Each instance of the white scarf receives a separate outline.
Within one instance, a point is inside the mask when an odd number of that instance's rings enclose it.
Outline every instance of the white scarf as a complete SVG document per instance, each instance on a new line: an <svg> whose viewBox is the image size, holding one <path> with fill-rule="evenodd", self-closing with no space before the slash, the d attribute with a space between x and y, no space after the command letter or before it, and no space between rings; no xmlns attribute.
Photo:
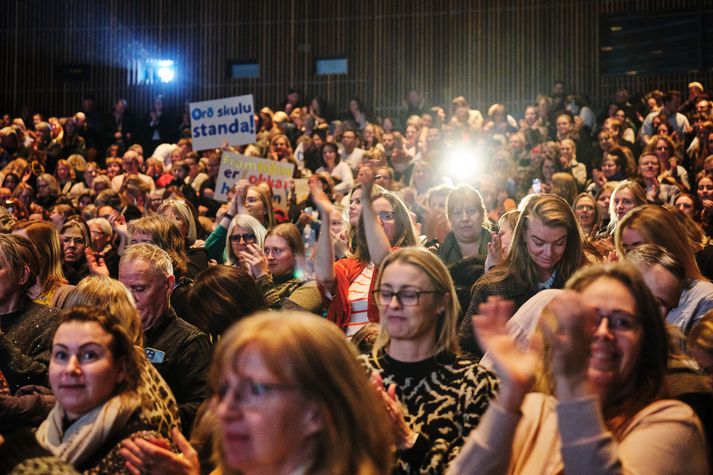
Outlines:
<svg viewBox="0 0 713 475"><path fill-rule="evenodd" d="M135 393L131 392L118 395L85 414L73 423L65 430L62 425L65 418L65 410L57 403L35 433L36 438L40 445L62 460L76 467L93 455L95 451L107 441L111 435L124 426L139 405L140 400Z"/></svg>

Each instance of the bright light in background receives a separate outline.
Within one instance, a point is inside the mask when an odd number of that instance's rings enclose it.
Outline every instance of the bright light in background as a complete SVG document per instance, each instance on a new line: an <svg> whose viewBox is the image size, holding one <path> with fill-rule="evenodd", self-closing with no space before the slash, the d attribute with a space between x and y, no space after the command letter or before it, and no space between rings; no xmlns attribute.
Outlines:
<svg viewBox="0 0 713 475"><path fill-rule="evenodd" d="M482 171L482 153L478 148L470 147L461 147L453 150L448 153L444 169L445 174L453 178L455 182L472 182Z"/></svg>
<svg viewBox="0 0 713 475"><path fill-rule="evenodd" d="M157 75L160 81L164 83L171 82L175 77L176 71L175 73L174 62L171 60L162 60L158 62Z"/></svg>

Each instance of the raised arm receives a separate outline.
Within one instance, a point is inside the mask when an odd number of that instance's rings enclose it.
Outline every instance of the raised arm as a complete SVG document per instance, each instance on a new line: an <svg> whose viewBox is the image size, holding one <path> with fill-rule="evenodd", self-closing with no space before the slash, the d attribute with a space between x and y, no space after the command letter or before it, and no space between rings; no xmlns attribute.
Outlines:
<svg viewBox="0 0 713 475"><path fill-rule="evenodd" d="M329 229L329 218L334 208L332 203L322 189L321 182L317 179L309 179L310 194L313 202L318 208L323 225L317 241L317 247L314 259L314 267L316 280L333 296L336 287L336 283L334 269L334 258L332 238Z"/></svg>
<svg viewBox="0 0 713 475"><path fill-rule="evenodd" d="M382 226L378 216L374 209L371 197L373 185L374 175L370 167L364 166L359 170L358 179L362 186L362 198L361 196L362 207L361 211L364 224L365 237L371 259L374 264L379 265L386 256L390 254L391 250L391 244Z"/></svg>

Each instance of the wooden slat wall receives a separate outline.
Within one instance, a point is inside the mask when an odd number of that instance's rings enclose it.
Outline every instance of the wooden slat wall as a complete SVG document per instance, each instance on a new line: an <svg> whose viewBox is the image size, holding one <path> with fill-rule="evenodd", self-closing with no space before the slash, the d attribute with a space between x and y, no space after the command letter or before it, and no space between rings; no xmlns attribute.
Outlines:
<svg viewBox="0 0 713 475"><path fill-rule="evenodd" d="M5 0L5 13L0 20L0 109L17 113L23 105L51 114L64 115L77 111L83 94L93 93L101 109L107 110L114 99L125 96L136 110L145 111L155 93L162 92L171 104L249 93L255 94L257 105L277 105L291 86L304 91L307 96L321 95L339 111L345 110L349 97L357 97L380 114L396 114L405 92L413 86L426 92L430 102L446 103L454 95L463 95L484 112L493 102L502 102L518 113L557 79L563 79L569 88L590 97L595 104L603 104L619 85L641 92L658 86L683 88L693 78L713 86L710 72L647 77L600 78L598 64L599 14L641 13L710 7L713 0L599 0L322 0L101 0ZM127 65L143 57L175 59L179 66L179 80L173 85L129 86ZM262 71L260 80L227 80L226 61L230 59L257 59ZM55 63L91 63L91 80L66 84L54 80ZM349 59L349 75L336 77L316 77L313 72L316 57L344 56Z"/></svg>

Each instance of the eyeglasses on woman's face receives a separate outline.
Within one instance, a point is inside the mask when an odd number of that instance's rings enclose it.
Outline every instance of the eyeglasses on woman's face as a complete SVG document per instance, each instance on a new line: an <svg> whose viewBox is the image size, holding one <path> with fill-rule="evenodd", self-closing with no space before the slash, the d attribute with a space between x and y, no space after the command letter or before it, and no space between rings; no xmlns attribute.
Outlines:
<svg viewBox="0 0 713 475"><path fill-rule="evenodd" d="M372 291L375 299L379 305L384 306L389 305L395 296L402 306L416 306L419 302L420 295L425 294L436 294L441 292L431 290L401 289L395 292L391 289L381 288L383 289L376 289Z"/></svg>
<svg viewBox="0 0 713 475"><path fill-rule="evenodd" d="M219 387L215 397L218 403L227 402L230 404L237 404L246 409L256 409L264 406L267 400L276 393L287 391L294 391L300 389L295 386L287 384L259 382L249 378L243 378L236 385L224 384Z"/></svg>

